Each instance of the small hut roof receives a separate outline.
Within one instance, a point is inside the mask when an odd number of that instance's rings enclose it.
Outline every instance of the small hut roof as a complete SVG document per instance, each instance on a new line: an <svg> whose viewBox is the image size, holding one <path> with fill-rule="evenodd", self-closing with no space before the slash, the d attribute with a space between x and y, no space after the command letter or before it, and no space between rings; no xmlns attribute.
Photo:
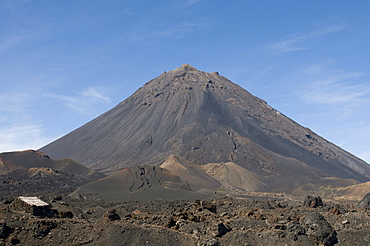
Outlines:
<svg viewBox="0 0 370 246"><path fill-rule="evenodd" d="M49 204L41 200L37 197L28 197L20 196L19 199L28 204L32 206L49 206Z"/></svg>

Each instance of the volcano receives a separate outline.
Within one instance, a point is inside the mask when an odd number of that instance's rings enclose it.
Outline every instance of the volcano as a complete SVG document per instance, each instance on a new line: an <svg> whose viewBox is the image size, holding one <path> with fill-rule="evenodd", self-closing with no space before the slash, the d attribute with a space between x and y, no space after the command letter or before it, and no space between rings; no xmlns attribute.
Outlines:
<svg viewBox="0 0 370 246"><path fill-rule="evenodd" d="M315 185L330 184L353 185L370 180L370 166L365 162L316 134L308 128L303 127L249 92L216 72L206 73L186 64L174 70L163 73L140 88L135 93L112 109L77 129L40 149L44 153L55 159L70 158L92 169L111 174L119 170L140 165L151 165L158 166L167 161L170 156L178 156L182 160L198 166L218 185L223 180L231 180L241 173L238 168L245 168L246 179L257 181L253 184L242 181L243 177L238 176L240 188L246 186L268 191L287 191L310 184ZM176 167L172 166L173 171L188 167L178 162ZM225 174L215 173L220 169Z"/></svg>

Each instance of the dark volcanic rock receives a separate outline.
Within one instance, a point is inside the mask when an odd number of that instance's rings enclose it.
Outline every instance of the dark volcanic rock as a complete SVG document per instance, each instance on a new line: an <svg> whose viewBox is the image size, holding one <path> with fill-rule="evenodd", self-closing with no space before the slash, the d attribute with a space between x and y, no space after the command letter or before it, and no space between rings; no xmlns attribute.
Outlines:
<svg viewBox="0 0 370 246"><path fill-rule="evenodd" d="M222 246L222 244L216 239L212 239L208 240L204 240L204 241L199 243L200 246Z"/></svg>
<svg viewBox="0 0 370 246"><path fill-rule="evenodd" d="M74 214L73 218L41 218L14 210L9 205L0 203L0 216L3 220L0 224L0 245L11 245L13 240L21 245L134 245L181 245L185 246L204 245L228 245L239 246L252 245L301 246L324 245L356 245L369 245L369 210L355 208L354 204L340 203L344 207L351 207L349 211L343 214L333 214L328 211L313 212L312 208L302 206L302 201L288 200L284 202L268 199L269 207L266 200L219 198L210 202L217 205L218 214L205 209L199 210L199 202L177 201L137 201L113 203L109 202L72 200L67 197L62 200L69 203L68 209ZM62 212L65 205L55 202L56 209Z"/></svg>
<svg viewBox="0 0 370 246"><path fill-rule="evenodd" d="M197 203L199 203L199 207L202 209L206 209L210 211L210 212L217 213L217 208L216 204L215 204L210 201L199 201L198 199Z"/></svg>
<svg viewBox="0 0 370 246"><path fill-rule="evenodd" d="M306 233L311 241L316 245L333 245L337 243L338 242L337 238L337 234L335 230L333 228L325 219L320 213L315 212L306 216L302 221L302 223L306 229Z"/></svg>
<svg viewBox="0 0 370 246"><path fill-rule="evenodd" d="M34 236L37 237L44 237L48 235L52 229L56 228L57 227L57 223L55 221L39 220L40 221L35 221L31 226L31 227L34 231Z"/></svg>
<svg viewBox="0 0 370 246"><path fill-rule="evenodd" d="M304 206L309 207L315 208L320 207L322 207L324 205L322 200L321 197L314 197L309 195L305 198L304 202Z"/></svg>
<svg viewBox="0 0 370 246"><path fill-rule="evenodd" d="M62 210L64 211L59 211L59 217L62 218L68 218L72 219L74 216L73 212L69 211L66 211Z"/></svg>
<svg viewBox="0 0 370 246"><path fill-rule="evenodd" d="M370 193L367 193L364 197L357 205L357 207L362 208L370 208Z"/></svg>
<svg viewBox="0 0 370 246"><path fill-rule="evenodd" d="M11 232L11 228L7 226L5 221L0 221L0 239L4 239L8 237L9 236Z"/></svg>
<svg viewBox="0 0 370 246"><path fill-rule="evenodd" d="M286 229L287 235L287 237L293 240L293 241L297 241L301 236L305 235L306 232L304 228L298 223L292 223L288 225L287 225Z"/></svg>
<svg viewBox="0 0 370 246"><path fill-rule="evenodd" d="M121 219L119 215L118 215L116 210L114 209L110 210L109 210L104 214L104 218L108 221L114 221L119 220Z"/></svg>
<svg viewBox="0 0 370 246"><path fill-rule="evenodd" d="M225 225L224 223L218 223L216 227L217 227L217 230L214 230L216 231L211 233L216 237L221 237L223 236L230 231L232 230L226 226Z"/></svg>

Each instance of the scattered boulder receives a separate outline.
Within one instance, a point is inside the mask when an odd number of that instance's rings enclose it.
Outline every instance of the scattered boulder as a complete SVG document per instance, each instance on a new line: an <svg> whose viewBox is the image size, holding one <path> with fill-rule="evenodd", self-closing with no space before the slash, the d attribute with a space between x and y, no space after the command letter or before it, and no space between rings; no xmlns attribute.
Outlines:
<svg viewBox="0 0 370 246"><path fill-rule="evenodd" d="M0 239L4 239L8 237L9 236L11 232L11 228L10 228L7 226L5 221L0 221Z"/></svg>
<svg viewBox="0 0 370 246"><path fill-rule="evenodd" d="M7 204L11 204L14 200L14 198L4 198L4 197L0 200L4 202L2 203L9 205Z"/></svg>
<svg viewBox="0 0 370 246"><path fill-rule="evenodd" d="M226 224L222 223L218 223L216 227L217 227L217 230L215 230L214 235L216 237L221 237L230 231L232 230L228 227L224 225Z"/></svg>
<svg viewBox="0 0 370 246"><path fill-rule="evenodd" d="M62 218L67 218L71 219L75 216L74 215L71 211L60 211L59 213L59 217Z"/></svg>
<svg viewBox="0 0 370 246"><path fill-rule="evenodd" d="M337 238L337 234L333 227L329 224L321 214L317 212L315 212L306 216L302 221L303 226L305 227L306 233L306 234L310 240L314 245L333 245L337 243L338 242Z"/></svg>
<svg viewBox="0 0 370 246"><path fill-rule="evenodd" d="M10 245L16 245L20 243L20 240L16 237L15 236L11 236L10 241L9 239Z"/></svg>
<svg viewBox="0 0 370 246"><path fill-rule="evenodd" d="M61 201L62 200L62 196L61 195L57 195L53 197L50 201L50 202L54 202L53 203L57 201Z"/></svg>
<svg viewBox="0 0 370 246"><path fill-rule="evenodd" d="M313 208L322 207L324 206L322 205L324 205L322 200L321 197L317 196L319 197L315 197L308 195L307 196L304 201L304 206Z"/></svg>
<svg viewBox="0 0 370 246"><path fill-rule="evenodd" d="M44 237L48 235L53 228L54 230L57 226L57 224L55 221L41 220L39 221L35 221L33 224L34 236L37 237Z"/></svg>
<svg viewBox="0 0 370 246"><path fill-rule="evenodd" d="M216 204L211 202L212 201L205 201L197 200L195 201L197 208L198 206L198 210L205 210L205 209L213 213L217 213L217 208Z"/></svg>
<svg viewBox="0 0 370 246"><path fill-rule="evenodd" d="M216 239L212 239L210 240L206 240L198 244L198 245L205 246L221 246L222 244Z"/></svg>
<svg viewBox="0 0 370 246"><path fill-rule="evenodd" d="M330 207L328 211L331 215L332 214L336 215L343 214L347 211L344 208L337 204L333 205L331 208Z"/></svg>
<svg viewBox="0 0 370 246"><path fill-rule="evenodd" d="M174 217L170 217L170 219L169 217L164 225L165 227L170 228L176 225L176 221L172 218Z"/></svg>
<svg viewBox="0 0 370 246"><path fill-rule="evenodd" d="M298 223L291 223L286 226L286 230L287 236L288 238L294 240L292 241L297 241L299 236L301 236L305 235L305 229Z"/></svg>
<svg viewBox="0 0 370 246"><path fill-rule="evenodd" d="M370 193L367 193L364 197L357 205L358 208L369 208L370 206Z"/></svg>
<svg viewBox="0 0 370 246"><path fill-rule="evenodd" d="M117 213L116 209L111 209L113 210L108 210L104 215L105 220L108 221L114 221L121 220L120 216Z"/></svg>

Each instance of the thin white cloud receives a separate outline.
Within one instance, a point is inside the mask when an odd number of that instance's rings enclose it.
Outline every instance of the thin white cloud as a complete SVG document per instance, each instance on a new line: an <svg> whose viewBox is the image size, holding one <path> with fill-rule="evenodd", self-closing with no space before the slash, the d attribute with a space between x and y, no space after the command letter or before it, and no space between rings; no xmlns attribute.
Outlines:
<svg viewBox="0 0 370 246"><path fill-rule="evenodd" d="M285 37L278 41L267 46L266 49L267 50L273 51L278 54L298 51L310 49L308 42L309 41L316 38L336 32L340 31L344 26L336 24L335 25L327 26L323 28L309 32L299 32Z"/></svg>
<svg viewBox="0 0 370 246"><path fill-rule="evenodd" d="M43 93L44 97L53 98L64 102L66 106L67 106L83 114L90 114L95 111L93 109L98 105L104 103L104 104L112 102L111 101L111 99L103 94L102 92L99 92L99 88L93 87L89 87L81 92L74 96L69 96L52 93Z"/></svg>
<svg viewBox="0 0 370 246"><path fill-rule="evenodd" d="M79 97L75 97L63 95L60 95L52 93L44 93L43 96L45 97L52 98L65 102L67 106L73 109L82 113L83 113L83 109L77 105L80 105L84 102L80 100L79 101Z"/></svg>
<svg viewBox="0 0 370 246"><path fill-rule="evenodd" d="M65 105L81 113L83 113L84 112L82 108L76 105L78 105L82 103L82 102L78 100L78 98L62 95L60 95L52 93L44 93L43 96L45 97L57 99L57 100L62 101L66 104Z"/></svg>
<svg viewBox="0 0 370 246"><path fill-rule="evenodd" d="M111 102L111 99L109 97L105 96L100 92L99 93L98 88L94 87L89 87L89 88L85 90L80 94L84 96L91 97L101 99L108 102Z"/></svg>
<svg viewBox="0 0 370 246"><path fill-rule="evenodd" d="M278 53L284 53L308 49L308 47L301 46L304 41L308 38L308 34L301 33L298 33L291 35L284 38L283 39L268 46L267 49L275 51Z"/></svg>
<svg viewBox="0 0 370 246"><path fill-rule="evenodd" d="M37 105L41 100L44 104L46 99L39 96L42 95L49 98L48 103L54 108L60 110L60 102L63 102L65 106L79 112L82 115L95 115L101 106L111 102L110 98L104 95L104 90L97 87L91 87L82 91L75 96L69 96L50 93L42 93L41 86L33 86L29 87L18 84L16 89L4 91L0 94L0 152L17 151L27 149L38 149L54 139L48 137L44 130L47 120L35 117L35 111L37 111ZM55 105L55 101L50 100L50 98L56 99L59 105Z"/></svg>
<svg viewBox="0 0 370 246"><path fill-rule="evenodd" d="M370 100L366 97L370 95L370 91L367 87L365 91L360 90L364 86L354 87L343 84L325 84L324 86L319 83L317 83L312 86L316 86L319 88L311 88L311 91L305 95L305 99L309 101L314 103L333 104L342 104L346 103L350 105L356 105L364 103Z"/></svg>
<svg viewBox="0 0 370 246"><path fill-rule="evenodd" d="M334 60L331 60L295 69L285 81L290 86L289 90L293 92L289 99L293 108L297 104L293 118L299 123L308 127L330 141L367 161L370 161L369 151L366 146L370 135L370 128L367 126L370 119L367 113L370 109L370 92L369 75L361 71L344 71Z"/></svg>
<svg viewBox="0 0 370 246"><path fill-rule="evenodd" d="M310 74L303 74L302 77L306 76L306 80L305 84L297 94L300 94L302 98L311 103L330 104L336 105L345 104L345 107L353 107L360 106L364 103L370 102L370 86L362 82L361 80L366 74L362 72L345 73L345 72L329 70L326 71L324 66L317 65L313 68L306 69L312 73Z"/></svg>
<svg viewBox="0 0 370 246"><path fill-rule="evenodd" d="M154 29L149 29L147 28L135 30L131 32L126 33L122 36L113 42L118 44L127 43L134 43L140 41L145 41L150 39L167 38L177 39L186 37L187 35L191 35L192 33L204 30L210 28L211 24L207 18L198 18L190 22L172 23L162 28ZM113 43L110 44L114 47Z"/></svg>
<svg viewBox="0 0 370 246"><path fill-rule="evenodd" d="M77 102L71 103L72 102L67 102L67 103L66 105L71 108L83 114L85 113L85 109L84 111L83 107L79 106Z"/></svg>
<svg viewBox="0 0 370 246"><path fill-rule="evenodd" d="M12 92L7 92L9 93L0 94L0 99L1 97L0 104L0 111L4 111L14 113L20 113L24 111L28 106L30 101L34 99L33 95L29 93L19 92L20 93Z"/></svg>
<svg viewBox="0 0 370 246"><path fill-rule="evenodd" d="M42 125L27 124L25 125L11 125L5 128L2 127L0 130L0 152L18 151L28 149L37 149L51 141L52 139L45 138L42 133Z"/></svg>
<svg viewBox="0 0 370 246"><path fill-rule="evenodd" d="M189 33L194 32L197 27L200 27L194 23L186 23L184 24L183 24L166 29L161 31L157 31L152 33L151 36L161 37L166 36L170 37L181 38L185 37L187 33Z"/></svg>
<svg viewBox="0 0 370 246"><path fill-rule="evenodd" d="M329 25L317 30L313 32L309 36L313 37L325 35L337 32L342 30L345 26L346 25L340 24L332 24L334 25Z"/></svg>

